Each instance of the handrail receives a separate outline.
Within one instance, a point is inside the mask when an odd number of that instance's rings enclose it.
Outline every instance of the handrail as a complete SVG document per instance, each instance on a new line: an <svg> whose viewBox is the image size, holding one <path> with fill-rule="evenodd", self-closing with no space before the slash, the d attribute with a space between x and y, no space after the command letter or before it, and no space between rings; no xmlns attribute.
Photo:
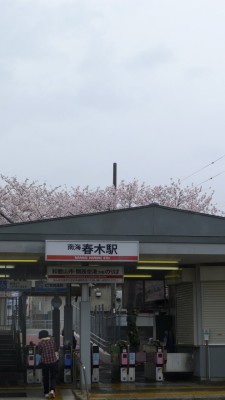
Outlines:
<svg viewBox="0 0 225 400"><path fill-rule="evenodd" d="M93 333L92 331L91 333L91 341L98 345L102 348L102 350L109 352L110 352L111 344L109 341L107 341Z"/></svg>
<svg viewBox="0 0 225 400"><path fill-rule="evenodd" d="M87 383L86 373L86 369L84 365L83 365L79 356L74 352L73 353L73 366L77 365L75 364L75 360L78 360L79 363L81 368L82 368L84 381L86 394L87 396L87 400L89 400L89 393ZM74 377L74 372L73 375Z"/></svg>

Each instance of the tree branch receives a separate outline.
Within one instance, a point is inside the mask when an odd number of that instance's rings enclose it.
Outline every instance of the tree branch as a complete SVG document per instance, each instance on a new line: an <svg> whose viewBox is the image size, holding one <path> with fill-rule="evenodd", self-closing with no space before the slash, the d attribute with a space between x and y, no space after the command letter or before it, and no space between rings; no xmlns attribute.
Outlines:
<svg viewBox="0 0 225 400"><path fill-rule="evenodd" d="M1 211L0 210L0 215L6 220L8 221L6 222L13 223L13 221L9 218Z"/></svg>

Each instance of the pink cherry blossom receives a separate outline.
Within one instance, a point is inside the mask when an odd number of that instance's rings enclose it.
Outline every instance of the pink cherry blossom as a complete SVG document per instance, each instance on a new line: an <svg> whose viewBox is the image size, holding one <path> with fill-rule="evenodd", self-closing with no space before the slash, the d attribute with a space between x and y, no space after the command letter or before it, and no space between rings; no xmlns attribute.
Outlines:
<svg viewBox="0 0 225 400"><path fill-rule="evenodd" d="M213 203L213 197L214 191L208 194L203 191L202 187L192 185L183 187L180 181L171 180L170 185L161 185L152 187L134 180L128 183L121 181L116 189L113 185L102 189L98 188L94 190L89 188L88 186L82 189L79 187L56 187L52 188L45 183L41 184L35 181L31 182L27 179L23 182L19 182L16 177L7 177L0 175L1 180L0 193L0 224L13 223L74 215L92 213L104 211L142 206L154 203L164 206L186 210L190 210L202 213L223 215L222 211L218 210Z"/></svg>

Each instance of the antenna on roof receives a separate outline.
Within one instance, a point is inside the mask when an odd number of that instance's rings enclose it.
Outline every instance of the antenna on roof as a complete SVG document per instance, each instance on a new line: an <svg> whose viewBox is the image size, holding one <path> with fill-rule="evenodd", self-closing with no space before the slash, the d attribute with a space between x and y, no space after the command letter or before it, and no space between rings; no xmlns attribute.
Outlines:
<svg viewBox="0 0 225 400"><path fill-rule="evenodd" d="M117 186L117 163L113 163L113 184L116 190Z"/></svg>

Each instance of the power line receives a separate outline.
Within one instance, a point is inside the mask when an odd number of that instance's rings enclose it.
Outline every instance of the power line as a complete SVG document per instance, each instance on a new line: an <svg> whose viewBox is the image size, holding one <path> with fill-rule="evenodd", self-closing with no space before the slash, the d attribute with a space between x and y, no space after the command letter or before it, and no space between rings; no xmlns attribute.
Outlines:
<svg viewBox="0 0 225 400"><path fill-rule="evenodd" d="M181 178L181 182L182 182L187 179L195 175L205 169L211 165L215 164L216 162L225 157L225 153L224 155L215 160L201 168L195 172L187 176L182 179ZM211 178L207 179L209 180L215 178L213 177Z"/></svg>
<svg viewBox="0 0 225 400"><path fill-rule="evenodd" d="M216 177L224 173L225 173L225 170L211 177L206 180L201 182L202 183L200 183L195 186L199 186L211 180L212 180Z"/></svg>

